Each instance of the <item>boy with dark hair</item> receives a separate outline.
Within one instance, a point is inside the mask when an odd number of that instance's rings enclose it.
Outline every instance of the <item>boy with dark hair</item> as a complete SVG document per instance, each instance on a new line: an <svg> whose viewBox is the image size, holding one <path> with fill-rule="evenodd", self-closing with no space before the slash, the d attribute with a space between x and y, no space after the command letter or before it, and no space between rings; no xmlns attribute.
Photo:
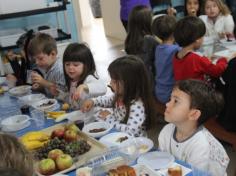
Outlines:
<svg viewBox="0 0 236 176"><path fill-rule="evenodd" d="M175 41L183 48L174 56L173 64L174 72L174 76L175 80L182 80L191 78L195 79L204 80L207 75L216 78L220 76L225 70L227 66L227 60L224 58L219 58L215 64L212 63L210 59L198 53L194 52L196 50L200 48L203 42L203 37L206 31L205 25L203 21L197 17L192 16L188 16L178 21L176 27L174 34Z"/></svg>
<svg viewBox="0 0 236 176"><path fill-rule="evenodd" d="M154 34L158 37L163 41L162 44L161 44L156 47L155 54L155 59L154 63L155 67L155 93L156 97L161 103L165 103L169 101L170 96L174 83L173 69L173 65L172 63L174 54L180 49L178 45L174 44L175 41L173 35L175 28L176 24L176 20L174 16L165 15L159 17L155 19L152 26Z"/></svg>
<svg viewBox="0 0 236 176"><path fill-rule="evenodd" d="M28 52L29 50L29 54L35 61L37 66L45 71L44 79L41 75L37 74L39 73L33 72L32 75L33 89L43 88L45 89L48 96L52 96L52 95L49 90L55 87L55 84L57 88L61 90L65 90L65 83L63 69L62 62L61 60L57 58L57 47L55 39L50 36L50 35L42 33L39 33L32 39L29 45Z"/></svg>
<svg viewBox="0 0 236 176"><path fill-rule="evenodd" d="M211 175L218 176L222 176L226 174L226 169L230 160L223 147L202 124L208 120L208 119L217 115L220 111L223 105L223 97L204 82L199 80L184 80L176 83L172 92L170 101L166 104L165 119L169 123L162 129L158 138L160 150L168 152L172 154L178 159L185 161L197 168L204 171L208 171Z"/></svg>

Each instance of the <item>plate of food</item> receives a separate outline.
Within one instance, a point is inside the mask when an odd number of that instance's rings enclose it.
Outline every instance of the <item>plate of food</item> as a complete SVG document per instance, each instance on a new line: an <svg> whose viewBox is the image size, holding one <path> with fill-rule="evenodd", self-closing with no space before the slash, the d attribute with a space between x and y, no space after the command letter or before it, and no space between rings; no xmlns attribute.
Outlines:
<svg viewBox="0 0 236 176"><path fill-rule="evenodd" d="M152 169L156 171L160 169L162 169L167 168L173 164L175 159L174 156L166 152L156 151L152 152L149 152L142 155L138 158L137 163L140 164L146 165Z"/></svg>
<svg viewBox="0 0 236 176"><path fill-rule="evenodd" d="M34 108L42 111L53 111L55 108L57 104L57 100L55 99L45 99L41 100L32 105Z"/></svg>
<svg viewBox="0 0 236 176"><path fill-rule="evenodd" d="M123 132L113 132L115 133L111 133L106 135L101 138L100 139L99 141L108 147L117 146L121 145L123 142L133 137L128 134Z"/></svg>
<svg viewBox="0 0 236 176"><path fill-rule="evenodd" d="M95 138L101 137L108 133L112 128L112 127L113 126L108 123L104 121L103 122L101 121L99 122L93 122L88 124L84 126L82 131L86 133L86 134Z"/></svg>
<svg viewBox="0 0 236 176"><path fill-rule="evenodd" d="M11 95L16 96L21 96L27 94L31 92L31 86L27 85L22 85L24 86L18 86L10 89L9 92Z"/></svg>

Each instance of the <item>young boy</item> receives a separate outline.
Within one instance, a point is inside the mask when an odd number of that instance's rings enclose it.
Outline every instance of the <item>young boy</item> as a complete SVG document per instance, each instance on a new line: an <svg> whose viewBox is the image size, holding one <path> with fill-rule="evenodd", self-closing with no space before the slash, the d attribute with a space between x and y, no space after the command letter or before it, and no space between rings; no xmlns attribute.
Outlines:
<svg viewBox="0 0 236 176"><path fill-rule="evenodd" d="M200 48L203 42L203 37L206 32L206 28L203 21L197 17L192 16L188 16L178 21L175 29L174 36L176 41L182 48L174 57L173 64L174 72L174 76L175 80L179 80L190 79L190 78L202 80L206 79L206 76L209 76L217 78L224 72L227 66L227 60L224 58L219 58L215 65L211 62L210 58L205 57L194 51Z"/></svg>
<svg viewBox="0 0 236 176"><path fill-rule="evenodd" d="M160 150L169 152L175 156L176 158L187 162L200 170L207 171L213 176L222 176L226 173L226 169L229 162L229 159L223 147L211 134L207 129L203 127L204 122L210 118L216 116L220 111L223 105L223 97L201 80L182 80L184 81L177 82L172 92L170 101L166 104L165 119L168 123L161 131L159 137L159 144Z"/></svg>
<svg viewBox="0 0 236 176"><path fill-rule="evenodd" d="M44 88L46 92L46 93L49 97L53 95L50 93L50 89L52 89L56 86L57 88L61 90L65 90L65 82L64 78L62 62L61 60L57 58L57 47L56 42L50 35L42 33L39 33L32 39L29 45L28 52L29 50L29 54L35 61L37 66L45 71L44 79L41 75L37 74L39 73L33 72L32 75L33 89Z"/></svg>
<svg viewBox="0 0 236 176"><path fill-rule="evenodd" d="M175 40L173 34L175 29L176 23L176 18L173 16L165 15L155 19L153 23L153 33L163 41L162 44L158 45L157 46L155 50L155 62L154 60L155 67L155 93L156 97L161 103L165 103L169 101L170 95L174 84L173 65L172 63L174 54L180 49L178 45L174 44Z"/></svg>

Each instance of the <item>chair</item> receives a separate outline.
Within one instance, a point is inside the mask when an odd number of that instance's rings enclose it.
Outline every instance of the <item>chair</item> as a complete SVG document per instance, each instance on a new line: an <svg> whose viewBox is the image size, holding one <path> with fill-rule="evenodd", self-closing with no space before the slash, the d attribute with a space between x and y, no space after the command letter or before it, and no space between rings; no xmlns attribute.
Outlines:
<svg viewBox="0 0 236 176"><path fill-rule="evenodd" d="M231 144L232 145L234 150L236 150L236 132L230 132L226 130L218 123L217 124L216 118L212 118L208 120L204 125L215 137L221 140Z"/></svg>

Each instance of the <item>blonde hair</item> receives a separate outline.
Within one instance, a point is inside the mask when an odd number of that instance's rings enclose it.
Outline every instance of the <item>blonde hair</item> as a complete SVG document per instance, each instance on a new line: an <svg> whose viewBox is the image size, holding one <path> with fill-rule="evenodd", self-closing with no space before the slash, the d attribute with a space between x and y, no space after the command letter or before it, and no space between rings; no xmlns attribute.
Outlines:
<svg viewBox="0 0 236 176"><path fill-rule="evenodd" d="M208 1L210 1L215 2L218 7L220 11L223 15L227 15L231 13L231 12L228 7L222 0L205 0L204 8L207 2Z"/></svg>
<svg viewBox="0 0 236 176"><path fill-rule="evenodd" d="M2 133L0 133L0 168L5 168L5 169L9 168L10 169L14 169L18 172L25 176L32 176L34 172L33 163L33 159L31 155L25 148L18 140L16 137L8 134Z"/></svg>

